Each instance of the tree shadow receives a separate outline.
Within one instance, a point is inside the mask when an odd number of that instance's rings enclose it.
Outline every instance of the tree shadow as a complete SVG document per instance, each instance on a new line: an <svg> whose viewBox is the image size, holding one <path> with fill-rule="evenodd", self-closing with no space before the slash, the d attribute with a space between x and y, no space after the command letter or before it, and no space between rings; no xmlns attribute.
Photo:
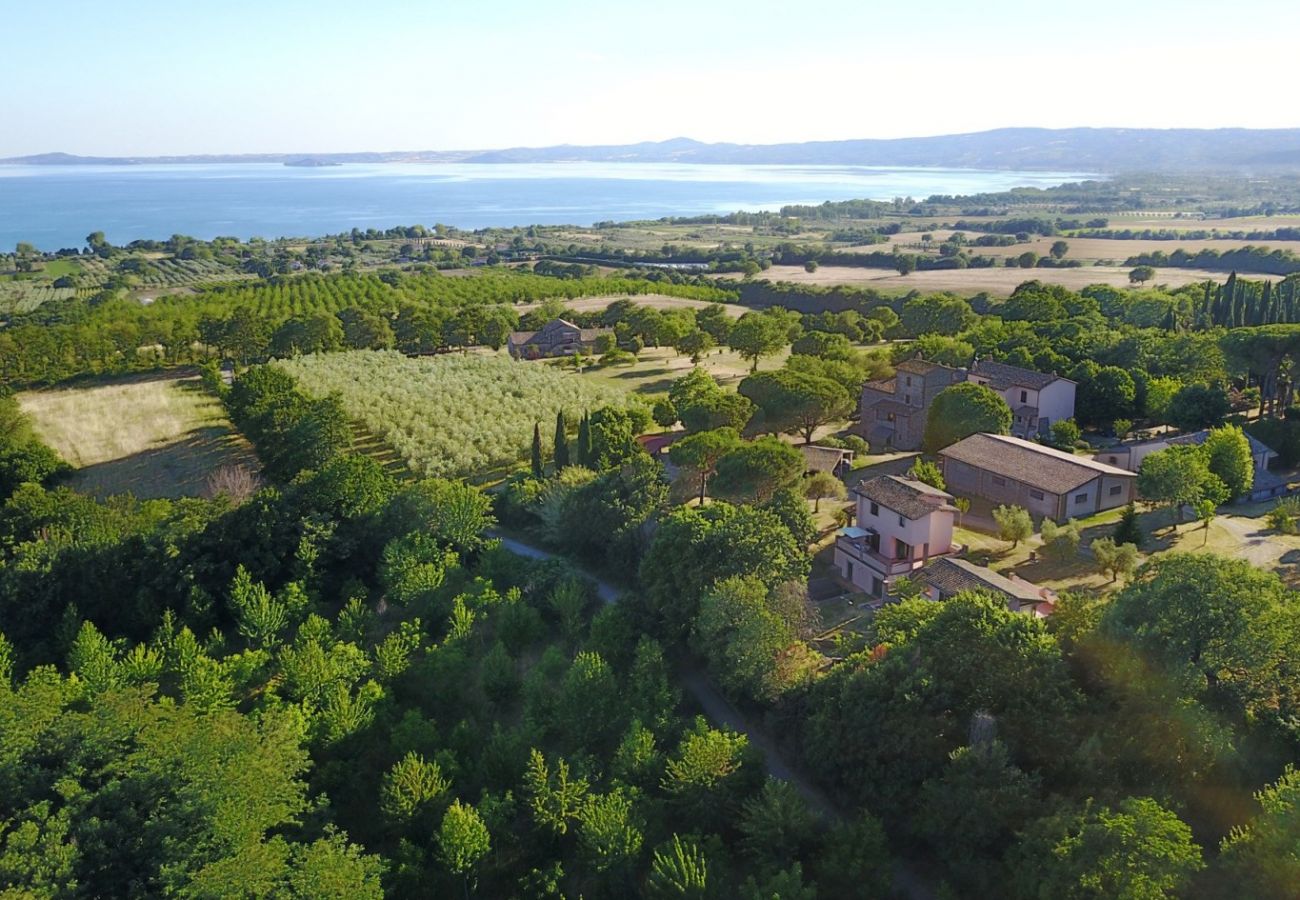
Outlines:
<svg viewBox="0 0 1300 900"><path fill-rule="evenodd" d="M207 489L207 481L211 473L226 465L239 464L257 471L259 466L248 445L228 427L215 425L195 429L166 444L120 458L95 464L78 469L69 476L69 483L78 490L100 497L128 493L142 499L173 498L203 495Z"/></svg>

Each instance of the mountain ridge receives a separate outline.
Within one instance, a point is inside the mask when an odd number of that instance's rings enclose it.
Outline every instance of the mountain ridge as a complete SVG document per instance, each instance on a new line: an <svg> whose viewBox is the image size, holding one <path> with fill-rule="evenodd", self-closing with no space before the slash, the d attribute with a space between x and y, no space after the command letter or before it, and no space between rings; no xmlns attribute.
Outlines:
<svg viewBox="0 0 1300 900"><path fill-rule="evenodd" d="M421 151L376 151L333 153L203 154L160 156L85 156L56 152L0 159L0 163L15 165L157 165L195 163L282 163L307 159L323 164L411 162L428 163L451 162L494 164L572 162L891 166L1039 170L1072 170L1106 172L1300 168L1300 129L1262 129L1004 128L978 132L921 137L751 144L727 142L709 143L683 137L626 144L582 145L571 144L479 150Z"/></svg>

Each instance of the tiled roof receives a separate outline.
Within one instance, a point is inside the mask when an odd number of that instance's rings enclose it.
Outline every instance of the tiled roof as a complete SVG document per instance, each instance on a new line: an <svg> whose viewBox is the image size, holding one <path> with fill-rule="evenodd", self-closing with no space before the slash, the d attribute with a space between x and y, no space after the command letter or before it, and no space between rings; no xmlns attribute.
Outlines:
<svg viewBox="0 0 1300 900"><path fill-rule="evenodd" d="M840 463L852 459L853 451L843 449L813 445L801 445L799 449L805 458L805 463L809 471L819 471L833 473Z"/></svg>
<svg viewBox="0 0 1300 900"><path fill-rule="evenodd" d="M512 331L508 337L508 342L515 345L523 345L533 338L538 333L534 331Z"/></svg>
<svg viewBox="0 0 1300 900"><path fill-rule="evenodd" d="M1134 473L1084 457L1077 456L1045 446L1009 436L980 433L968 437L940 451L942 457L962 462L1003 477L1009 478L1054 494L1066 493L1100 476L1135 478Z"/></svg>
<svg viewBox="0 0 1300 900"><path fill-rule="evenodd" d="M925 410L917 407L911 406L900 401L890 400L882 400L867 408L873 411L882 411L886 413L893 413L898 417L908 417L914 414L925 414Z"/></svg>
<svg viewBox="0 0 1300 900"><path fill-rule="evenodd" d="M856 493L911 520L918 520L939 509L951 509L952 495L919 481L887 475L866 480L857 486Z"/></svg>
<svg viewBox="0 0 1300 900"><path fill-rule="evenodd" d="M889 378L866 382L864 387L884 393L895 393L896 389L896 383L895 379Z"/></svg>
<svg viewBox="0 0 1300 900"><path fill-rule="evenodd" d="M945 370L956 374L957 370L943 365L918 358L903 361L896 365L896 370L907 373L919 375L925 375L938 369Z"/></svg>
<svg viewBox="0 0 1300 900"><path fill-rule="evenodd" d="M943 557L933 561L921 571L920 580L936 588L944 599L963 591L991 590L1021 602L1041 602L1045 599L1036 586L1024 581L1013 581L986 567L976 565L966 560L950 557Z"/></svg>
<svg viewBox="0 0 1300 900"><path fill-rule="evenodd" d="M1000 392L1012 387L1022 387L1036 390L1040 390L1053 382L1061 379L1057 375L1038 372L1003 363L985 360L977 360L970 370L972 374L988 378L990 387Z"/></svg>

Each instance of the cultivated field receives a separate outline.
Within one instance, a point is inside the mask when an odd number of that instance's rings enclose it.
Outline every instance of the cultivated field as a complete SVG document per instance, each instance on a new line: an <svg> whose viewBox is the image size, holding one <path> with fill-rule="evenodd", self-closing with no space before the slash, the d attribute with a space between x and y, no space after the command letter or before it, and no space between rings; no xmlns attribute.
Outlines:
<svg viewBox="0 0 1300 900"><path fill-rule="evenodd" d="M318 396L337 391L348 414L362 422L375 435L397 452L413 473L434 476L481 474L512 465L527 456L535 422L540 424L546 446L550 446L557 412L563 410L573 423L582 412L632 401L629 392L611 383L578 377L548 364L514 361L503 353L446 355L432 358L410 358L393 351L356 351L302 357L277 363L295 376L305 391Z"/></svg>
<svg viewBox="0 0 1300 900"><path fill-rule="evenodd" d="M889 270L854 267L823 266L813 273L806 272L802 266L774 266L762 273L763 279L773 282L783 281L800 284L831 285L841 284L875 288L887 292L903 292L911 290L971 293L983 291L995 296L1009 296L1019 284L1034 279L1077 290L1091 284L1129 286L1128 267L1088 266L1070 269L1027 269L1002 267L920 271L904 276ZM1228 274L1197 270L1168 268L1159 270L1155 279L1146 286L1166 285L1172 287L1209 280L1223 282Z"/></svg>
<svg viewBox="0 0 1300 900"><path fill-rule="evenodd" d="M700 309L719 304L710 301L653 294L645 295L611 295L568 300L563 303L566 307L577 312L601 311L617 300L629 299L637 304L659 309L682 308ZM731 317L738 317L748 310L746 308L733 304L720 304ZM525 303L513 307L522 314L539 307L542 303Z"/></svg>
<svg viewBox="0 0 1300 900"><path fill-rule="evenodd" d="M194 496L205 493L209 476L223 466L237 464L256 469L251 449L225 417L219 401L201 390L196 378L146 377L68 388L25 392L18 397L22 408L30 416L39 436L75 468L73 487L100 496L127 493L143 498Z"/></svg>
<svg viewBox="0 0 1300 900"><path fill-rule="evenodd" d="M1168 253L1181 249L1190 254L1207 248L1223 252L1251 246L1281 249L1300 250L1300 242L1227 239L1216 240L1210 239L1182 240L1075 238L1067 236L1045 237L1039 236L1030 241L999 247L969 247L970 254L999 258L1016 257L1030 250L1042 258L1049 255L1051 246L1058 240L1065 240L1069 247L1066 258L1087 262L1106 261L1121 265L1128 257L1157 251ZM950 230L937 229L932 231L899 233L890 237L888 243L858 245L844 248L841 252L863 253L888 252L895 246L904 252L923 253L927 250L921 239L922 234L930 234L929 255L938 255L938 245L955 233ZM1136 226L1126 222L1115 228L1160 227L1146 225ZM966 231L968 239L977 236L972 232Z"/></svg>

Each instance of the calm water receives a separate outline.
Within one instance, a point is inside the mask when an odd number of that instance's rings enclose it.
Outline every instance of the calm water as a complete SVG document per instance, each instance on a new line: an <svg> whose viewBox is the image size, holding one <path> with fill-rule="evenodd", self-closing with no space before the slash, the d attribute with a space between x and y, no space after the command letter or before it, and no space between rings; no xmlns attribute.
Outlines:
<svg viewBox="0 0 1300 900"><path fill-rule="evenodd" d="M234 164L139 166L0 166L0 248L11 250L17 241L28 241L45 250L81 246L87 233L101 229L114 244L181 233L200 238L308 236L398 225L442 223L467 228L534 224L591 224L595 222L774 208L791 203L817 203L827 200L978 193L1020 186L1049 186L1085 177L1078 173L1060 173L834 166L763 166L591 163L544 164L380 164L298 169L276 164Z"/></svg>

